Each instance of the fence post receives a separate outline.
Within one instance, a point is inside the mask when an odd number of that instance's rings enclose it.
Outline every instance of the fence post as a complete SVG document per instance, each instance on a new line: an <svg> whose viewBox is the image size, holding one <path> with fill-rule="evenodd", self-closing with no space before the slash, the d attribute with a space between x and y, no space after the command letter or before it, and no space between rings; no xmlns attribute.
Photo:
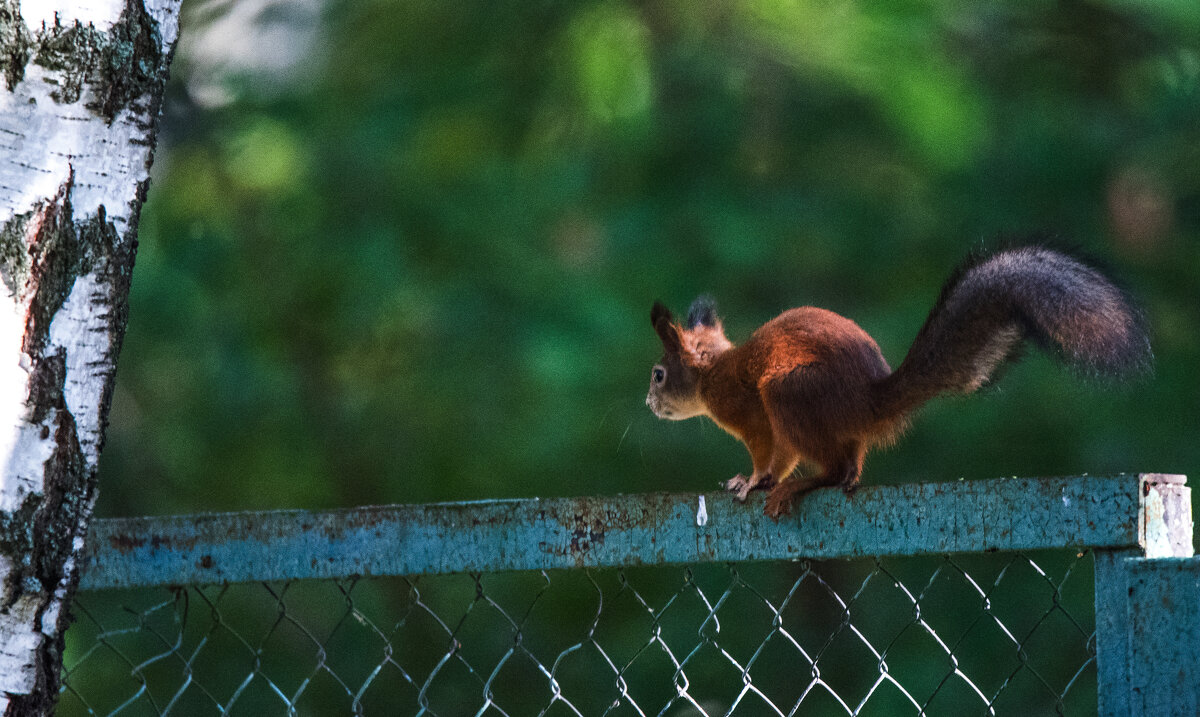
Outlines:
<svg viewBox="0 0 1200 717"><path fill-rule="evenodd" d="M1139 715L1200 715L1200 666L1196 653L1200 645L1200 559L1194 558L1135 559L1129 562L1129 666L1130 670L1129 699L1132 713Z"/></svg>
<svg viewBox="0 0 1200 717"><path fill-rule="evenodd" d="M1139 476L1138 548L1095 551L1095 588L1098 713L1105 716L1136 717L1143 715L1196 714L1199 669L1193 663L1200 623L1200 562L1193 558L1190 491L1184 476L1149 474Z"/></svg>

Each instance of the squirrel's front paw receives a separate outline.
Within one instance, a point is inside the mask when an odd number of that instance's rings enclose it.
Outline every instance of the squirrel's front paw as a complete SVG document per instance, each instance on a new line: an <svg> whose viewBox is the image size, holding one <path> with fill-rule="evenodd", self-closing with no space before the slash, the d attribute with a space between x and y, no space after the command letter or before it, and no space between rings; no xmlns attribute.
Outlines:
<svg viewBox="0 0 1200 717"><path fill-rule="evenodd" d="M750 492L759 489L769 488L775 484L775 479L770 474L756 475L745 477L740 474L726 483L726 489L735 494L735 499L740 502L745 502Z"/></svg>
<svg viewBox="0 0 1200 717"><path fill-rule="evenodd" d="M734 493L737 500L741 501L745 501L746 497L753 486L748 478L740 474L728 480L725 484L725 490Z"/></svg>

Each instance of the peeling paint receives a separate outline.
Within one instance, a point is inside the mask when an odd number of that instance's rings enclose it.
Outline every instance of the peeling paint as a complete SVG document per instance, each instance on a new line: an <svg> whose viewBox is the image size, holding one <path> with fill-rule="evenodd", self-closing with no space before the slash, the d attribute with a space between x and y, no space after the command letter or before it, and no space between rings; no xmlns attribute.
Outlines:
<svg viewBox="0 0 1200 717"><path fill-rule="evenodd" d="M1157 474L1142 475L1141 508L1139 527L1140 539L1147 558L1180 557L1190 557L1194 554L1193 541L1193 524L1190 501L1187 497L1191 493L1180 476Z"/></svg>
<svg viewBox="0 0 1200 717"><path fill-rule="evenodd" d="M852 500L836 489L814 491L797 505L793 519L775 523L761 515L761 495L742 505L724 494L706 494L707 525L696 525L696 494L654 494L588 498L515 500L363 508L328 512L280 511L97 521L94 525L82 586L93 589L152 585L341 577L356 574L391 575L761 560L1102 547L1138 548L1140 476L1128 476L1006 480L861 487Z"/></svg>
<svg viewBox="0 0 1200 717"><path fill-rule="evenodd" d="M1144 496L1143 507L1145 516L1144 535L1144 542L1147 554L1152 557L1166 556L1170 554L1170 532L1167 526L1165 518L1166 510L1161 492L1149 488Z"/></svg>

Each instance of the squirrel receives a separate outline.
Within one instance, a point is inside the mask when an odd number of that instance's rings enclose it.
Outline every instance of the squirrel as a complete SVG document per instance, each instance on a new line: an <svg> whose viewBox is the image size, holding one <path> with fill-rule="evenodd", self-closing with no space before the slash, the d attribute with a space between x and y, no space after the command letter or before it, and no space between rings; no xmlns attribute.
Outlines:
<svg viewBox="0 0 1200 717"><path fill-rule="evenodd" d="M1128 296L1100 271L1065 253L1036 244L972 254L951 274L900 366L893 373L874 340L853 321L815 306L790 309L763 325L740 347L727 340L713 300L702 296L691 305L685 324L676 323L669 309L655 301L650 319L665 351L653 369L646 403L659 418L678 420L705 415L746 445L753 463L753 474L729 479L724 486L742 502L753 489L771 489L763 511L774 520L788 513L798 496L821 486L839 486L849 494L857 487L868 450L893 443L906 428L913 410L939 394L968 394L993 381L1002 367L1016 358L1026 339L1057 355L1066 364L1089 373L1118 378L1148 369L1153 357L1141 313ZM802 461L820 469L808 476L792 473Z"/></svg>

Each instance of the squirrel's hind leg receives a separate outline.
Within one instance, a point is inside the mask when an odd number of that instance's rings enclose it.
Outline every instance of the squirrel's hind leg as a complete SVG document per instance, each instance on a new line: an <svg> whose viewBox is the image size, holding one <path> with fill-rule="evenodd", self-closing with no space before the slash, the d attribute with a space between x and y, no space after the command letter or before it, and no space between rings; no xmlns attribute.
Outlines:
<svg viewBox="0 0 1200 717"><path fill-rule="evenodd" d="M771 491L764 506L764 514L776 521L782 516L790 513L796 499L820 485L813 477L795 475L785 480L780 481Z"/></svg>
<svg viewBox="0 0 1200 717"><path fill-rule="evenodd" d="M841 487L848 494L853 492L857 487L862 468L865 451L859 443L845 445L835 460L825 463L823 471L817 475L805 477L797 475L785 480L781 480L771 492L764 507L764 513L774 520L778 520L780 516L789 514L795 502L798 498L816 488L835 485Z"/></svg>
<svg viewBox="0 0 1200 717"><path fill-rule="evenodd" d="M851 455L849 460L843 462L839 465L840 473L840 479L838 484L847 495L852 495L858 488L866 451L863 447L856 445L851 450Z"/></svg>

